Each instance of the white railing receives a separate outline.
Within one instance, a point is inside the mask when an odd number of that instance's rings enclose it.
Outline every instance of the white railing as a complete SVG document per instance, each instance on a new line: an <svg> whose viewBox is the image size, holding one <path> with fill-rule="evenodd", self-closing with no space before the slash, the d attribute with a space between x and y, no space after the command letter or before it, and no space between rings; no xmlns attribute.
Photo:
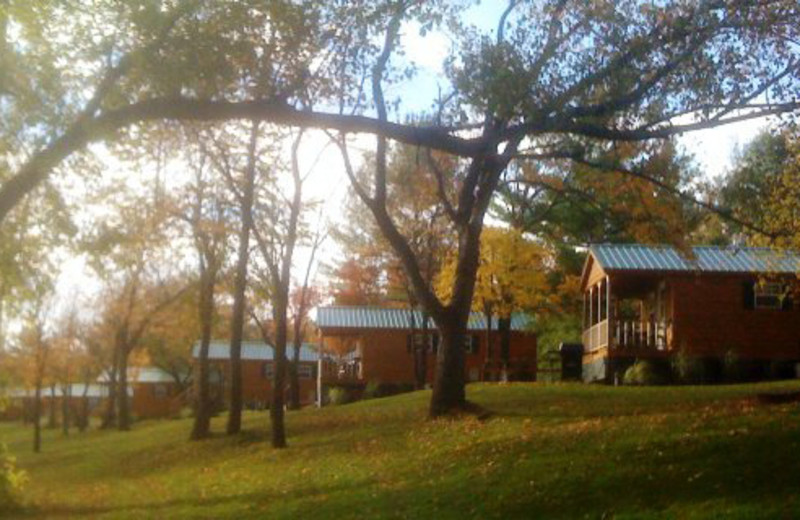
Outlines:
<svg viewBox="0 0 800 520"><path fill-rule="evenodd" d="M613 343L615 347L626 348L654 348L660 350L666 349L666 334L667 328L665 322L648 321L644 322L637 320L615 320L613 328Z"/></svg>
<svg viewBox="0 0 800 520"><path fill-rule="evenodd" d="M609 329L608 324L608 320L604 320L583 331L583 343L585 351L592 351L607 346L609 337L608 334Z"/></svg>

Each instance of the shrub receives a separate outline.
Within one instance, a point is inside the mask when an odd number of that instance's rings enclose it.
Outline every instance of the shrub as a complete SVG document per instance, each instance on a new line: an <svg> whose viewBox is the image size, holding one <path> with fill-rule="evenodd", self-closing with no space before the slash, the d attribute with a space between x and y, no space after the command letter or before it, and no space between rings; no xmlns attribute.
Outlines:
<svg viewBox="0 0 800 520"><path fill-rule="evenodd" d="M25 472L16 468L16 459L8 453L7 447L3 444L0 444L0 513L4 513L12 511L20 506L19 497L20 492L27 481L27 476Z"/></svg>
<svg viewBox="0 0 800 520"><path fill-rule="evenodd" d="M341 405L349 403L353 400L352 395L347 389L340 387L334 387L329 390L328 395L330 404L335 405Z"/></svg>
<svg viewBox="0 0 800 520"><path fill-rule="evenodd" d="M376 381L371 381L366 386L363 393L363 398L368 399L385 397L413 391L415 387L411 384L397 383L383 383Z"/></svg>
<svg viewBox="0 0 800 520"><path fill-rule="evenodd" d="M369 381L366 386L363 393L363 399L371 399L381 397L383 397L382 390L382 384L378 381Z"/></svg>
<svg viewBox="0 0 800 520"><path fill-rule="evenodd" d="M686 351L682 349L671 359L673 374L676 380L681 383L687 384L702 383L705 379L705 368L702 360L689 355Z"/></svg>
<svg viewBox="0 0 800 520"><path fill-rule="evenodd" d="M664 377L662 377L654 363L644 360L638 360L626 370L623 377L623 384L628 385L656 385L664 383Z"/></svg>
<svg viewBox="0 0 800 520"><path fill-rule="evenodd" d="M796 377L794 365L790 362L783 360L773 360L769 362L768 371L768 377L771 379L790 379Z"/></svg>
<svg viewBox="0 0 800 520"><path fill-rule="evenodd" d="M739 355L736 351L731 349L726 352L722 360L723 372L724 380L730 382L737 382L744 379L744 369L742 361Z"/></svg>

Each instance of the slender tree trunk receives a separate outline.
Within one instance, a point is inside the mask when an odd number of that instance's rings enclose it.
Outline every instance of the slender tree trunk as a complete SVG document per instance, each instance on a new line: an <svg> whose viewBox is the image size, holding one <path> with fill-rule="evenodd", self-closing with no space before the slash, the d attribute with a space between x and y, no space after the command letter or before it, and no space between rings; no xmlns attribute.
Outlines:
<svg viewBox="0 0 800 520"><path fill-rule="evenodd" d="M106 408L101 426L102 429L110 428L116 425L117 419L117 376L119 369L120 346L116 343L112 355L112 363L108 375L108 393L107 397Z"/></svg>
<svg viewBox="0 0 800 520"><path fill-rule="evenodd" d="M78 419L78 427L80 432L85 432L88 426L90 413L89 408L89 404L88 393L89 383L88 379L85 379L83 392L81 398L81 404L80 415Z"/></svg>
<svg viewBox="0 0 800 520"><path fill-rule="evenodd" d="M33 407L33 418L32 416L34 430L33 449L34 453L39 453L41 450L41 412L42 404L41 397L42 385L41 380L37 380L35 388Z"/></svg>
<svg viewBox="0 0 800 520"><path fill-rule="evenodd" d="M207 268L201 275L201 284L200 307L199 311L201 324L201 340L198 359L198 370L196 382L195 403L195 418L191 437L192 441L202 439L210 436L210 429L211 407L209 391L209 361L208 356L212 332L214 283Z"/></svg>
<svg viewBox="0 0 800 520"><path fill-rule="evenodd" d="M510 317L508 318L501 318L499 321L499 328L501 345L500 346L500 354L502 365L502 381L509 381L510 346Z"/></svg>
<svg viewBox="0 0 800 520"><path fill-rule="evenodd" d="M484 305L484 312L486 323L485 335L486 343L486 360L485 365L491 375L492 373L494 359L493 350L492 317L492 310L491 305ZM492 380L494 379L490 378L488 379Z"/></svg>
<svg viewBox="0 0 800 520"><path fill-rule="evenodd" d="M56 416L56 400L55 391L56 385L52 383L49 387L50 391L49 411L47 429L55 429L57 425Z"/></svg>
<svg viewBox="0 0 800 520"><path fill-rule="evenodd" d="M71 389L69 383L62 386L62 432L64 436L69 436L70 419Z"/></svg>
<svg viewBox="0 0 800 520"><path fill-rule="evenodd" d="M417 339L417 331L415 311L415 305L409 293L408 323L409 327L408 347L414 361L415 388L418 389L419 373L419 368L417 363L419 347Z"/></svg>
<svg viewBox="0 0 800 520"><path fill-rule="evenodd" d="M230 362L231 383L230 408L228 417L227 434L236 434L241 431L242 397L242 378L241 353L245 308L245 291L247 283L250 232L253 224L252 210L255 186L256 164L256 151L258 131L258 123L254 122L251 132L248 153L248 162L244 189L242 193L241 216L242 220L239 235L239 247L235 281L233 313L231 327Z"/></svg>
<svg viewBox="0 0 800 520"><path fill-rule="evenodd" d="M276 326L276 338L274 352L274 364L270 413L271 425L271 440L273 448L286 448L286 440L284 418L284 399L286 364L287 324L287 310L288 288L280 287L274 303L274 318Z"/></svg>
<svg viewBox="0 0 800 520"><path fill-rule="evenodd" d="M122 346L119 358L118 381L118 386L117 390L118 398L118 428L121 432L130 430L131 426L128 392L128 382L127 373L129 353L129 348Z"/></svg>
<svg viewBox="0 0 800 520"><path fill-rule="evenodd" d="M428 379L428 315L423 310L422 317L422 323L420 323L420 328L422 336L422 342L418 345L415 340L412 351L414 355L414 388L418 390L424 389Z"/></svg>
<svg viewBox="0 0 800 520"><path fill-rule="evenodd" d="M424 389L427 382L427 362L429 339L429 334L428 323L429 317L427 313L423 311L421 327L423 340L421 345L415 349L415 358L416 377L415 388L418 390Z"/></svg>
<svg viewBox="0 0 800 520"><path fill-rule="evenodd" d="M295 337L293 343L293 349L292 360L289 364L289 397L288 408L292 410L297 410L301 407L300 402L301 398L300 393L299 370L300 351L302 347L302 334L298 335L298 330L302 328L295 325Z"/></svg>

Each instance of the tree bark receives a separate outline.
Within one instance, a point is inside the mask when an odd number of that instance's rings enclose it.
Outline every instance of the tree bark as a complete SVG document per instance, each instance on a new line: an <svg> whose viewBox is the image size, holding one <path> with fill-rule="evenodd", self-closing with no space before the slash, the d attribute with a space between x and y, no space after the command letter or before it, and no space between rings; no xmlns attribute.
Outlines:
<svg viewBox="0 0 800 520"><path fill-rule="evenodd" d="M291 410L297 410L301 408L300 401L299 364L300 356L300 350L302 347L302 336L298 336L296 335L293 342L294 344L292 359L288 366L289 378L289 393L288 408ZM295 334L297 334L298 327L295 327Z"/></svg>
<svg viewBox="0 0 800 520"><path fill-rule="evenodd" d="M112 354L112 363L108 375L108 392L105 412L101 425L101 429L110 428L115 426L117 421L117 377L119 365L119 345L115 344Z"/></svg>
<svg viewBox="0 0 800 520"><path fill-rule="evenodd" d="M270 413L271 425L271 443L274 448L286 448L286 439L284 419L284 398L286 365L285 358L287 339L287 314L288 288L279 287L280 294L276 295L273 314L276 327L276 337L274 351L273 374Z"/></svg>
<svg viewBox="0 0 800 520"><path fill-rule="evenodd" d="M49 388L50 392L49 411L47 428L51 429L55 429L57 425L56 418L56 400L55 391L56 385L52 383Z"/></svg>
<svg viewBox="0 0 800 520"><path fill-rule="evenodd" d="M437 326L441 339L437 356L436 372L429 411L431 417L439 417L464 408L466 404L464 370L464 343L467 320L465 316L451 312L437 322Z"/></svg>
<svg viewBox="0 0 800 520"><path fill-rule="evenodd" d="M494 359L493 350L492 318L492 309L490 304L484 304L484 314L486 322L485 334L486 344L486 360L485 365L491 375L492 373Z"/></svg>
<svg viewBox="0 0 800 520"><path fill-rule="evenodd" d="M207 438L210 434L211 405L209 391L209 363L208 356L212 332L214 283L208 268L204 268L201 274L200 314L201 330L201 340L198 358L198 369L195 392L195 417L191 439L196 440Z"/></svg>
<svg viewBox="0 0 800 520"><path fill-rule="evenodd" d="M41 407L42 409L41 395L42 385L41 380L37 380L35 390L33 408L33 418L32 416L34 430L33 449L34 453L39 453L41 450Z"/></svg>
<svg viewBox="0 0 800 520"><path fill-rule="evenodd" d="M427 361L429 341L429 336L428 323L429 317L427 313L423 310L421 327L423 340L422 345L415 349L415 361L416 379L415 386L417 390L424 389L427 383Z"/></svg>
<svg viewBox="0 0 800 520"><path fill-rule="evenodd" d="M239 247L235 281L233 310L231 330L230 359L231 386L230 405L226 432L230 434L236 434L241 431L242 399L242 378L241 353L245 308L245 291L247 283L250 232L253 224L253 217L252 210L255 186L256 164L256 152L258 132L258 123L254 122L251 132L248 153L248 162L245 174L245 185L242 193L241 210L241 226L239 234Z"/></svg>
<svg viewBox="0 0 800 520"><path fill-rule="evenodd" d="M83 432L87 429L89 421L89 400L88 398L89 380L85 378L83 393L81 399L81 406L80 415L78 418L78 427L80 432Z"/></svg>
<svg viewBox="0 0 800 520"><path fill-rule="evenodd" d="M64 384L66 385L62 385L62 432L64 436L69 436L69 431L71 416L70 412L71 396L71 387L69 383Z"/></svg>
<svg viewBox="0 0 800 520"><path fill-rule="evenodd" d="M130 350L122 346L119 358L118 379L118 386L117 390L118 402L118 430L123 431L130 431L131 423L128 394L128 380L127 375L128 361Z"/></svg>
<svg viewBox="0 0 800 520"><path fill-rule="evenodd" d="M510 331L511 323L510 318L501 318L498 323L500 335L500 354L502 365L502 381L509 381L509 372L508 372L510 360Z"/></svg>

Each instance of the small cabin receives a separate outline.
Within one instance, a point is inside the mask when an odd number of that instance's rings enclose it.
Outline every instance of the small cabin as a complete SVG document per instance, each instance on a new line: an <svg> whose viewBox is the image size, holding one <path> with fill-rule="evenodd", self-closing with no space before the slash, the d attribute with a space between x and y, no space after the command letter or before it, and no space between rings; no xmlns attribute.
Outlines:
<svg viewBox="0 0 800 520"><path fill-rule="evenodd" d="M127 369L127 381L130 398L130 411L136 419L149 419L171 417L178 415L182 407L187 404L187 396L185 390L189 383L189 374L179 374L180 381L173 375L160 368L153 366L134 366ZM108 373L102 373L97 381L107 387L109 377Z"/></svg>
<svg viewBox="0 0 800 520"><path fill-rule="evenodd" d="M668 246L603 244L590 246L582 275L583 311L583 380L615 382L635 359L668 359L678 352L719 365L726 356L735 356L754 367L759 366L782 371L778 377L793 377L800 358L800 301L798 297L798 274L800 270L800 257L797 253L764 248L720 247L693 247L687 252Z"/></svg>
<svg viewBox="0 0 800 520"><path fill-rule="evenodd" d="M268 407L271 399L274 358L274 349L269 345L260 341L243 341L241 353L243 402L248 409L264 409ZM222 409L229 399L230 389L230 345L228 341L215 340L210 343L208 356L210 367L209 377L211 400L216 408ZM318 363L320 359L319 353L315 345L305 343L301 346L298 370L301 404L315 403L317 391L316 375ZM198 340L193 347L194 374L198 374L198 364L200 345ZM293 345L287 345L286 356L291 360L293 353Z"/></svg>
<svg viewBox="0 0 800 520"><path fill-rule="evenodd" d="M415 349L422 347L427 353L425 363L426 381L432 383L438 342L438 335L433 321L429 318L425 334L422 330L423 316L420 311L400 308L345 306L329 306L317 308L317 323L320 344L325 351L346 354L347 361L340 371L343 378L356 383L374 382L407 385L413 385L415 381ZM536 378L537 362L536 335L529 330L529 318L521 314L513 314L508 325L509 331L506 345L499 330L500 320L492 318L491 346L487 341L485 315L473 312L469 318L464 347L467 353L465 360L466 381L488 381L500 379L502 369L511 380L532 380ZM508 360L507 366L501 367L504 354Z"/></svg>

